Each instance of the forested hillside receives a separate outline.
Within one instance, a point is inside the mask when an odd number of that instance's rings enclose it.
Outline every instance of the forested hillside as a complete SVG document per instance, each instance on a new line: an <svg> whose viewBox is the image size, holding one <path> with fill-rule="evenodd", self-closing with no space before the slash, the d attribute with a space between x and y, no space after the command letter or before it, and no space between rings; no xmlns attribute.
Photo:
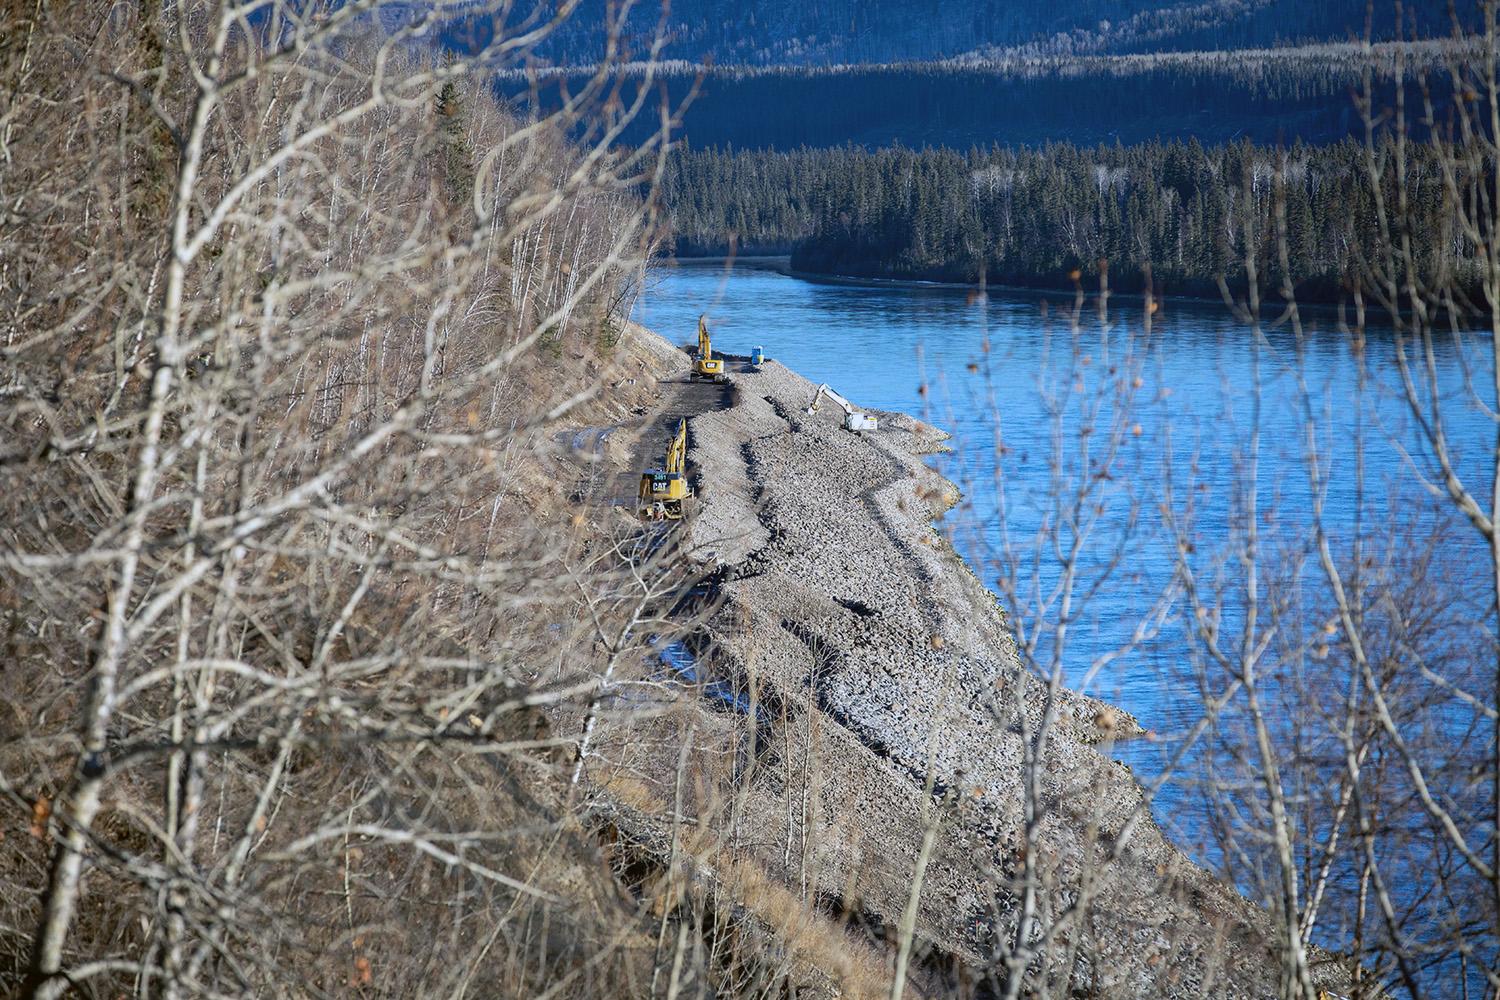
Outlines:
<svg viewBox="0 0 1500 1000"><path fill-rule="evenodd" d="M969 54L1051 56L1264 46L1347 40L1365 34L1366 0L1330 0L1321 4L1290 0L1083 0L1065 5L1038 0L816 0L810 3L778 0L748 4L726 0L676 0L664 14L661 3L639 3L629 11L627 39L638 53L648 50L659 26L669 41L666 57L722 65L826 65L941 59ZM606 0L584 0L575 16L539 49L555 65L592 65L602 57ZM1421 36L1446 33L1450 25L1446 3L1409 3L1402 16L1408 32ZM1377 40L1395 36L1395 5L1378 2L1373 13L1372 32ZM551 0L538 5L546 13L558 6Z"/></svg>
<svg viewBox="0 0 1500 1000"><path fill-rule="evenodd" d="M650 79L682 114L675 137L697 147L794 149L801 146L943 145L959 148L993 143L1035 145L1064 140L1086 144L1196 138L1210 144L1245 138L1268 144L1299 139L1324 143L1363 131L1352 98L1369 63L1358 45L1328 45L1295 49L1072 59L1010 59L959 64L906 64L825 69L721 69L700 78L699 68L678 63L654 69ZM514 72L499 79L496 86L522 104L553 111L588 83L583 74L532 77ZM1423 74L1440 101L1448 86L1437 44L1409 54L1409 68ZM1376 77L1377 105L1390 106L1394 89L1387 74ZM642 118L624 135L627 142L648 140L654 125ZM624 76L627 92L648 78L639 65ZM1394 49L1384 48L1376 56L1384 74L1393 66ZM1416 103L1421 87L1413 80L1407 94Z"/></svg>
<svg viewBox="0 0 1500 1000"><path fill-rule="evenodd" d="M1369 243L1378 227L1362 145L1348 141L1325 147L1295 145L1283 152L1242 142L1216 147L1184 142L1089 148L1057 143L1035 150L802 150L791 153L700 151L676 155L663 188L680 254L792 252L793 267L804 271L867 276L991 282L1046 287L1070 287L1075 274L1096 276L1102 259L1109 262L1116 289L1140 291L1148 265L1159 293L1218 295L1217 277L1243 285L1247 249L1278 283L1275 212L1284 210L1291 277L1306 298L1335 299L1357 269L1352 248ZM1440 177L1418 157L1406 190L1415 207L1431 206L1430 218L1412 233L1419 258L1462 247L1438 215Z"/></svg>

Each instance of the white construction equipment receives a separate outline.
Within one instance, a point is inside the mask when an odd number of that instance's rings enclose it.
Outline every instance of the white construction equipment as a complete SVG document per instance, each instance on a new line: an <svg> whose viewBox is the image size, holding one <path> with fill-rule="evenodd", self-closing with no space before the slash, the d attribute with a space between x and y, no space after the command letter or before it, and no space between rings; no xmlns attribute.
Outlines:
<svg viewBox="0 0 1500 1000"><path fill-rule="evenodd" d="M843 425L845 429L852 432L877 431L877 420L874 416L856 409L847 399L824 383L820 385L811 404L806 411L809 415L817 414L820 401L825 395L841 406L845 414Z"/></svg>

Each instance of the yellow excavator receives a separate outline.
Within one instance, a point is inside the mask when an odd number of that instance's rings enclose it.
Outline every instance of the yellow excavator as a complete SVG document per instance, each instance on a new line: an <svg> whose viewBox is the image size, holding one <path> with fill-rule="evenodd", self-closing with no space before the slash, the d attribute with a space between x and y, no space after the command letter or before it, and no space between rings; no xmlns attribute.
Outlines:
<svg viewBox="0 0 1500 1000"><path fill-rule="evenodd" d="M728 378L724 370L724 360L713 356L711 341L705 315L699 316L698 327L698 353L694 361L689 379L696 381L712 381L718 383L728 382Z"/></svg>
<svg viewBox="0 0 1500 1000"><path fill-rule="evenodd" d="M687 419L680 419L676 432L667 447L664 470L653 470L642 473L639 489L639 516L644 520L677 520L683 517L683 501L692 494L685 475L687 440Z"/></svg>

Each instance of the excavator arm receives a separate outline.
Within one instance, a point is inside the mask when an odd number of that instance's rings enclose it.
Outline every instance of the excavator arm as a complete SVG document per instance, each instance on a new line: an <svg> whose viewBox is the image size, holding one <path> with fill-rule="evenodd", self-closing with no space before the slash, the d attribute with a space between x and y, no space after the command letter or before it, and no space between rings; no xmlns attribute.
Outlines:
<svg viewBox="0 0 1500 1000"><path fill-rule="evenodd" d="M685 464L687 428L687 419L681 419L677 431L669 445L666 457L666 470L669 474L682 475L685 471Z"/></svg>
<svg viewBox="0 0 1500 1000"><path fill-rule="evenodd" d="M825 383L820 385L811 404L806 411L811 415L816 413L822 397L826 395L841 407L847 415L853 415L859 412L847 399Z"/></svg>
<svg viewBox="0 0 1500 1000"><path fill-rule="evenodd" d="M843 410L845 414L843 425L845 429L856 432L863 431L873 431L877 429L877 421L875 417L859 410L844 397L825 383L820 385L806 412L810 415L816 414L821 400L825 395L836 402Z"/></svg>

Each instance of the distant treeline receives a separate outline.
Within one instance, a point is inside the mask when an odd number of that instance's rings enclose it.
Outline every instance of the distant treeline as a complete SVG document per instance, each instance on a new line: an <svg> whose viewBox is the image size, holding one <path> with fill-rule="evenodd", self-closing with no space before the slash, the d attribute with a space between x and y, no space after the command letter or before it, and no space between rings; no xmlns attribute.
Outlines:
<svg viewBox="0 0 1500 1000"><path fill-rule="evenodd" d="M1060 139L1084 144L1195 137L1210 144L1248 138L1256 142L1329 141L1362 133L1363 125L1351 95L1360 89L1368 58L1357 45L1327 45L1297 49L1064 59L1011 59L972 63L921 63L826 68L718 69L708 71L697 94L683 112L675 136L698 147L770 148L827 147L853 143L873 148L900 143L910 146L1037 145ZM543 75L537 83L520 73L497 80L498 89L521 102L554 110L563 92L576 93L584 80L580 74ZM699 67L670 63L657 69L649 101L655 107L658 87L678 109L698 83ZM1413 61L1432 70L1429 81L1440 101L1446 90L1446 75L1439 66L1440 46L1419 46ZM622 137L625 143L641 142L660 122L655 113L639 116ZM1376 106L1390 107L1394 85L1380 72L1375 83ZM626 94L642 82L626 71ZM1409 93L1415 107L1420 93L1414 82Z"/></svg>
<svg viewBox="0 0 1500 1000"><path fill-rule="evenodd" d="M1363 146L1350 140L1322 148L1297 144L1281 152L1243 142L1214 147L1192 141L1089 148L1057 143L1038 149L842 149L777 152L682 151L672 160L663 191L679 255L790 252L797 271L872 277L928 279L1044 287L1070 287L1074 272L1088 282L1096 281L1100 261L1108 261L1113 288L1139 293L1148 266L1157 293L1217 296L1219 275L1237 289L1245 286L1247 247L1269 289L1280 285L1275 216L1283 208L1291 277L1306 300L1335 300L1358 269L1358 248L1377 245L1375 199L1367 179ZM1411 234L1420 256L1469 253L1441 215L1441 179L1431 163L1410 169L1405 193L1425 219ZM1430 156L1418 146L1410 156Z"/></svg>

